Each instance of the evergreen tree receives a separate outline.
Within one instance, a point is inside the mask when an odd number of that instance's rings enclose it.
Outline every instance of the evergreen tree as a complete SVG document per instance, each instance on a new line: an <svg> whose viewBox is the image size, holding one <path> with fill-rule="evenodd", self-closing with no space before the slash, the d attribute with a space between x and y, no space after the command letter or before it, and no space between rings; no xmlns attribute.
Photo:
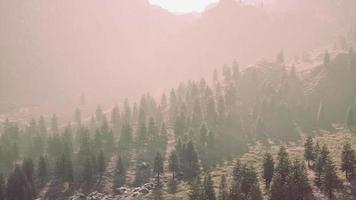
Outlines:
<svg viewBox="0 0 356 200"><path fill-rule="evenodd" d="M183 172L186 179L192 180L199 175L199 162L197 152L196 152L193 144L191 140L187 145L187 146L183 153L183 158L181 163L183 168Z"/></svg>
<svg viewBox="0 0 356 200"><path fill-rule="evenodd" d="M190 187L188 195L189 196L189 200L205 200L202 197L202 188L201 181L199 176L195 177L195 179L191 184L190 182Z"/></svg>
<svg viewBox="0 0 356 200"><path fill-rule="evenodd" d="M123 150L128 150L132 141L132 129L129 123L124 123L122 127L122 129L119 142L119 148Z"/></svg>
<svg viewBox="0 0 356 200"><path fill-rule="evenodd" d="M356 165L356 157L355 152L352 148L350 143L348 142L344 144L342 153L341 158L342 163L341 165L341 169L344 173L345 171L345 177L350 181L354 175L355 171L354 172Z"/></svg>
<svg viewBox="0 0 356 200"><path fill-rule="evenodd" d="M116 167L114 181L114 186L116 187L120 187L124 185L126 180L126 170L124 166L123 162L120 155L118 155L117 161L116 163Z"/></svg>
<svg viewBox="0 0 356 200"><path fill-rule="evenodd" d="M284 181L285 181L289 173L290 163L288 154L284 146L281 146L279 151L278 154L277 161L278 159L278 164L276 169L276 173L279 173Z"/></svg>
<svg viewBox="0 0 356 200"><path fill-rule="evenodd" d="M45 120L43 116L40 116L39 122L38 124L39 128L39 132L42 136L47 135L47 129Z"/></svg>
<svg viewBox="0 0 356 200"><path fill-rule="evenodd" d="M218 200L227 200L228 198L227 183L227 182L225 174L224 173L221 177L219 188Z"/></svg>
<svg viewBox="0 0 356 200"><path fill-rule="evenodd" d="M170 155L169 158L169 171L172 172L172 180L176 179L175 178L176 173L178 173L179 169L179 163L176 151L174 150L173 150Z"/></svg>
<svg viewBox="0 0 356 200"><path fill-rule="evenodd" d="M100 105L98 105L96 110L95 115L96 121L100 122L102 119L103 115L104 115Z"/></svg>
<svg viewBox="0 0 356 200"><path fill-rule="evenodd" d="M35 189L34 176L35 176L34 171L34 166L33 162L31 158L28 158L24 160L22 166L22 171L25 177L28 187L28 193L27 193L30 197L34 197L36 193Z"/></svg>
<svg viewBox="0 0 356 200"><path fill-rule="evenodd" d="M41 182L47 178L48 172L48 167L47 158L44 156L40 156L38 163L37 174L37 175Z"/></svg>
<svg viewBox="0 0 356 200"><path fill-rule="evenodd" d="M354 118L356 118L355 115L355 111L354 106L350 106L347 111L346 121L346 125L349 130L354 133L355 132L356 132L354 129L356 119Z"/></svg>
<svg viewBox="0 0 356 200"><path fill-rule="evenodd" d="M207 200L216 200L215 193L213 185L213 181L209 172L207 172L204 178L203 186L202 191L202 196L201 194L202 199Z"/></svg>
<svg viewBox="0 0 356 200"><path fill-rule="evenodd" d="M262 200L262 194L259 188L257 176L257 174L255 170L252 166L248 166L244 164L240 164L240 162L238 162L234 168L233 173L233 181L232 186L230 190L230 199L247 199Z"/></svg>
<svg viewBox="0 0 356 200"><path fill-rule="evenodd" d="M329 199L332 199L333 197L333 193L336 189L340 189L341 187L341 182L337 176L336 172L336 168L333 162L330 157L328 157L323 168L323 173L321 177L321 189L326 192L327 196L328 194Z"/></svg>
<svg viewBox="0 0 356 200"><path fill-rule="evenodd" d="M97 156L97 160L98 170L100 178L101 179L104 172L105 172L106 164L104 155L103 151L100 151L98 155Z"/></svg>
<svg viewBox="0 0 356 200"><path fill-rule="evenodd" d="M310 200L314 199L312 194L312 190L308 179L306 167L305 168L304 162L298 161L300 160L295 160L292 165L290 169L290 174L288 178L287 184L288 190L288 199L291 200Z"/></svg>
<svg viewBox="0 0 356 200"><path fill-rule="evenodd" d="M316 174L315 180L315 184L320 187L322 183L321 184L321 179L324 172L324 168L328 159L329 159L329 154L330 154L328 149L326 145L325 144L322 148L321 152L320 150L320 155L318 157L316 161L315 168L315 176Z"/></svg>
<svg viewBox="0 0 356 200"><path fill-rule="evenodd" d="M310 167L310 161L313 161L315 159L314 155L315 157L314 150L314 146L313 141L311 136L309 136L309 138L308 136L304 145L305 150L304 151L304 155L305 161L306 159L308 163L308 167Z"/></svg>
<svg viewBox="0 0 356 200"><path fill-rule="evenodd" d="M163 158L159 152L158 151L155 157L153 171L153 173L157 175L156 177L157 179L157 184L159 187L160 183L160 176L163 172Z"/></svg>
<svg viewBox="0 0 356 200"><path fill-rule="evenodd" d="M277 161L278 159L278 164L276 168L274 177L273 178L271 189L271 200L281 200L288 199L288 188L287 181L290 171L290 163L288 154L283 146L281 146L278 154Z"/></svg>
<svg viewBox="0 0 356 200"><path fill-rule="evenodd" d="M32 186L30 185L20 167L21 166L16 165L14 171L10 174L7 182L6 195L7 199L10 200L32 200L34 197L32 191Z"/></svg>
<svg viewBox="0 0 356 200"><path fill-rule="evenodd" d="M56 114L55 113L52 117L51 122L51 131L54 133L58 133L58 123Z"/></svg>
<svg viewBox="0 0 356 200"><path fill-rule="evenodd" d="M186 131L186 127L185 116L182 112L176 119L174 125L174 132L176 136L176 137L183 136L184 132Z"/></svg>
<svg viewBox="0 0 356 200"><path fill-rule="evenodd" d="M111 117L111 123L113 127L113 131L115 135L117 135L119 131L120 127L120 111L118 105L115 105L113 109L112 108Z"/></svg>
<svg viewBox="0 0 356 200"><path fill-rule="evenodd" d="M274 172L274 161L272 155L270 153L266 153L264 157L263 164L263 178L265 181L266 188L269 188L270 184L271 183Z"/></svg>

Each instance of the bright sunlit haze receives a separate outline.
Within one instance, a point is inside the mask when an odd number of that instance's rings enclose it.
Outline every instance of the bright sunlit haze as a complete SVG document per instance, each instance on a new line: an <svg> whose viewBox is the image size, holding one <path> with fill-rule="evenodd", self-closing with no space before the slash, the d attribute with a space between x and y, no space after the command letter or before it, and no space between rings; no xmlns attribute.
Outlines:
<svg viewBox="0 0 356 200"><path fill-rule="evenodd" d="M0 0L0 200L355 200L356 190L356 0Z"/></svg>
<svg viewBox="0 0 356 200"><path fill-rule="evenodd" d="M220 0L149 0L150 3L161 7L175 13L184 13L201 12L210 4L218 2Z"/></svg>

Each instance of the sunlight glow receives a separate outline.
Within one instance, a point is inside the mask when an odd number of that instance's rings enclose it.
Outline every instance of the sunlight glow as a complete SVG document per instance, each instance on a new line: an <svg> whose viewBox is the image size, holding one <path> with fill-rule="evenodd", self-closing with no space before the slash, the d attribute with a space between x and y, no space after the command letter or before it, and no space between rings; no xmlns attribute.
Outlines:
<svg viewBox="0 0 356 200"><path fill-rule="evenodd" d="M172 12L179 13L180 13L201 12L210 4L218 2L220 0L149 0L150 3L156 5L157 5Z"/></svg>

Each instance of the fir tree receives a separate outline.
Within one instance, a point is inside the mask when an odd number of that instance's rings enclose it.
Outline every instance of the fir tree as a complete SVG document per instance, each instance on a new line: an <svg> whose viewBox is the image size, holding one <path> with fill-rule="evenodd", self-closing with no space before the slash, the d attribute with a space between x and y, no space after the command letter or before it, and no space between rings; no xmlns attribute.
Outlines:
<svg viewBox="0 0 356 200"><path fill-rule="evenodd" d="M101 121L103 116L103 112L100 105L98 105L96 111L95 110L95 115L96 121L100 122Z"/></svg>
<svg viewBox="0 0 356 200"><path fill-rule="evenodd" d="M278 159L278 164L276 168L276 173L278 173L280 174L282 179L285 181L289 173L290 163L288 154L284 146L281 146L279 151L278 154L277 161Z"/></svg>
<svg viewBox="0 0 356 200"><path fill-rule="evenodd" d="M34 197L32 191L32 187L28 181L27 181L26 177L20 167L21 166L16 165L14 171L10 174L7 182L6 195L7 199L10 200L32 200Z"/></svg>
<svg viewBox="0 0 356 200"><path fill-rule="evenodd" d="M184 168L183 172L186 178L190 180L192 180L199 175L199 162L197 152L196 152L193 144L191 140L187 145L186 149L184 151L183 156L182 163L181 163Z"/></svg>
<svg viewBox="0 0 356 200"><path fill-rule="evenodd" d="M265 181L266 188L269 188L270 184L271 183L274 172L274 161L272 155L270 153L266 153L264 157L263 164L263 178Z"/></svg>
<svg viewBox="0 0 356 200"><path fill-rule="evenodd" d="M102 178L104 171L105 173L106 164L104 155L103 151L99 151L101 152L97 155L98 174L99 172L100 179Z"/></svg>
<svg viewBox="0 0 356 200"><path fill-rule="evenodd" d="M304 162L298 161L300 160L295 160L292 165L290 169L290 174L287 181L288 193L288 199L291 200L311 200L313 199L312 190L308 179L306 167L305 168Z"/></svg>
<svg viewBox="0 0 356 200"><path fill-rule="evenodd" d="M190 184L190 187L188 195L189 196L189 200L205 200L202 197L202 188L201 181L199 176L197 176L194 181Z"/></svg>
<svg viewBox="0 0 356 200"><path fill-rule="evenodd" d="M225 174L224 173L221 177L219 188L218 200L227 200L228 198L227 183L227 182Z"/></svg>
<svg viewBox="0 0 356 200"><path fill-rule="evenodd" d="M354 129L356 119L355 118L355 111L354 106L350 106L347 111L346 120L346 125L349 130L354 133L355 132L356 132Z"/></svg>
<svg viewBox="0 0 356 200"><path fill-rule="evenodd" d="M38 163L37 174L37 175L41 182L47 178L48 174L48 167L47 158L44 156L40 156Z"/></svg>
<svg viewBox="0 0 356 200"><path fill-rule="evenodd" d="M314 155L315 157L314 150L314 146L313 141L311 136L309 136L309 138L308 136L304 145L305 150L304 151L304 155L305 161L306 159L308 163L308 167L310 167L310 161L313 161L315 159Z"/></svg>
<svg viewBox="0 0 356 200"><path fill-rule="evenodd" d="M342 163L341 165L341 169L344 173L345 171L345 177L350 181L355 174L354 175L354 171L356 166L356 157L355 152L352 148L350 143L348 142L344 144L342 153L341 158Z"/></svg>
<svg viewBox="0 0 356 200"><path fill-rule="evenodd" d="M55 113L52 117L51 122L51 131L54 133L58 133L58 123L56 114Z"/></svg>
<svg viewBox="0 0 356 200"><path fill-rule="evenodd" d="M28 158L24 160L22 166L22 171L25 177L28 187L27 187L28 189L27 193L30 197L34 197L36 192L35 190L34 175L35 177L34 170L34 166L33 162L31 158Z"/></svg>
<svg viewBox="0 0 356 200"><path fill-rule="evenodd" d="M278 162L273 179L271 189L271 200L283 200L288 198L288 189L287 182L290 171L290 163L288 154L283 146L281 146L277 158Z"/></svg>
<svg viewBox="0 0 356 200"><path fill-rule="evenodd" d="M117 161L116 163L116 167L114 181L114 186L116 187L120 187L124 185L126 180L125 178L126 174L126 170L120 155L118 155Z"/></svg>
<svg viewBox="0 0 356 200"><path fill-rule="evenodd" d="M160 183L160 176L163 172L163 158L159 152L158 151L155 157L153 171L157 176L156 175L157 180L157 184L159 187Z"/></svg>
<svg viewBox="0 0 356 200"><path fill-rule="evenodd" d="M326 192L327 196L328 194L329 199L332 199L333 197L333 192L336 190L341 188L341 183L336 173L336 168L332 160L328 157L323 168L323 173L321 177L321 189Z"/></svg>
<svg viewBox="0 0 356 200"><path fill-rule="evenodd" d="M329 154L330 154L328 149L326 145L325 144L322 148L321 152L320 150L320 155L318 157L316 161L315 168L315 176L316 174L315 181L314 179L316 185L320 187L321 185L321 179L324 172L324 170L326 163L329 158Z"/></svg>
<svg viewBox="0 0 356 200"><path fill-rule="evenodd" d="M207 200L216 200L215 193L213 185L213 181L209 172L207 172L204 178L204 180L202 190L202 199Z"/></svg>
<svg viewBox="0 0 356 200"><path fill-rule="evenodd" d="M175 178L176 173L178 173L179 169L179 163L176 151L174 150L173 150L170 155L169 158L169 171L172 172L172 180L176 179Z"/></svg>

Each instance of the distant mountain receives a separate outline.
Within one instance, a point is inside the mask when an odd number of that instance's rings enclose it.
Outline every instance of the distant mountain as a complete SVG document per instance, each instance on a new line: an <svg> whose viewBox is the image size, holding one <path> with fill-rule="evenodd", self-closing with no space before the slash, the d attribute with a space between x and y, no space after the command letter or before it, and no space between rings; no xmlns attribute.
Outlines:
<svg viewBox="0 0 356 200"><path fill-rule="evenodd" d="M182 80L207 76L215 68L236 58L242 64L251 63L262 57L270 57L283 50L287 56L292 56L332 41L339 31L336 21L330 21L313 14L307 14L295 11L285 12L276 12L264 7L257 7L241 4L233 0L222 0L199 15L176 15L160 8L149 4L147 0L54 0L50 1L44 0L30 1L14 0L9 2L0 2L0 46L0 105L57 102L67 103L72 102L83 92L93 102L111 102L119 100L127 96L135 98L144 91L160 92L169 88Z"/></svg>

